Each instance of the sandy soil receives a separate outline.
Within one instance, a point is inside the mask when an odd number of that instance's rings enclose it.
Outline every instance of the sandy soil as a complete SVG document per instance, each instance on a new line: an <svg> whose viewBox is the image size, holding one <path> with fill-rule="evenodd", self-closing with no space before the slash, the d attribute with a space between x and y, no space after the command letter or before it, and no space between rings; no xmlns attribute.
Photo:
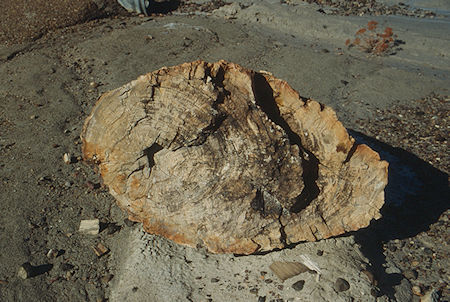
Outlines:
<svg viewBox="0 0 450 302"><path fill-rule="evenodd" d="M440 302L449 300L449 230L448 189L449 153L448 149L450 67L450 19L444 15L429 18L381 15L345 16L322 13L330 8L300 1L238 1L215 10L224 3L197 0L183 3L169 14L156 14L150 17L118 16L118 11L110 11L111 17L69 27L43 26L39 33L25 31L19 36L0 22L3 43L0 50L0 301L222 301L420 301L420 295L435 292ZM386 204L382 210L383 218L363 230L337 238L313 243L303 243L286 250L251 256L211 255L203 251L179 246L162 238L143 233L139 225L130 223L117 207L93 168L80 161L80 133L84 120L100 94L124 84L147 72L196 59L212 61L225 59L256 70L266 70L287 81L303 96L313 98L335 109L340 119L358 141L368 144L390 163L389 184L386 190ZM390 56L374 56L344 45L346 41L370 20L376 20L382 28L390 26L401 42ZM320 274L304 273L282 282L268 268L273 261L304 261L305 256L319 267ZM80 220L96 218L102 222L99 235L85 235L78 232ZM18 277L17 272L24 261L38 267L40 274L25 280ZM99 258L91 248L100 242L111 250ZM347 280L351 287L341 292L335 284L338 277ZM441 11L450 9L445 2L432 1ZM63 153L71 153L72 164L64 164ZM292 284L302 280L306 282L301 290ZM50 249L57 251L52 257Z"/></svg>

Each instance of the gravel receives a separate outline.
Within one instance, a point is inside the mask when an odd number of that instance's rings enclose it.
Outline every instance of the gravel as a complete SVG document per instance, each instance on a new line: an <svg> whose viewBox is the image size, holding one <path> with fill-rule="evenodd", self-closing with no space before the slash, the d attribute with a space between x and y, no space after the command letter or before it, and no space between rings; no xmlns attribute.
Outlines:
<svg viewBox="0 0 450 302"><path fill-rule="evenodd" d="M392 108L383 110L377 109L375 119L364 121L359 121L360 127L363 128L366 134L394 147L398 147L410 152L444 172L448 174L450 170L450 150L448 147L448 136L450 125L449 107L450 105L450 97L436 94L432 94L422 99L412 102L410 106L400 105L393 106Z"/></svg>
<svg viewBox="0 0 450 302"><path fill-rule="evenodd" d="M417 191L406 194L402 205L396 206L388 203L383 214L385 221L389 221L389 226L380 227L379 237L383 237L383 227L393 231L395 235L390 235L383 244L384 256L387 263L395 263L414 288L416 294L431 291L438 293L442 297L441 301L447 301L450 297L450 291L448 287L448 270L450 266L448 242L450 242L450 231L448 200L448 175L450 168L450 152L448 147L449 113L449 96L437 94L431 94L421 99L415 100L407 105L395 105L388 109L376 111L373 119L356 121L361 130L367 136L376 138L382 145L387 146L403 160L413 167L413 172L419 180ZM390 166L391 172L399 168L398 162ZM397 177L390 176L390 182L398 181Z"/></svg>
<svg viewBox="0 0 450 302"><path fill-rule="evenodd" d="M383 15L399 15L416 17L421 18L433 18L437 15L432 11L420 9L414 9L407 5L400 2L399 4L389 6L376 1L377 0L360 0L356 1L340 0L304 0L305 2L318 4L321 7L319 11L326 14L337 15L345 15L343 16L356 15L360 16L367 15L372 15L376 16ZM289 4L292 1L284 1ZM331 9L327 9L326 6L331 7Z"/></svg>

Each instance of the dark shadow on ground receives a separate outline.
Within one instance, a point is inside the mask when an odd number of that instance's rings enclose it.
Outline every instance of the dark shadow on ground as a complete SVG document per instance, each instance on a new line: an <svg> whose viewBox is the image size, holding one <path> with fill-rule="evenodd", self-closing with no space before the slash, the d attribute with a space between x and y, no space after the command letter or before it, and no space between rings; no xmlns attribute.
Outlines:
<svg viewBox="0 0 450 302"><path fill-rule="evenodd" d="M395 285L399 284L402 278L401 274L387 274L382 266L386 262L382 246L383 242L395 239L404 239L409 238L429 229L430 225L436 222L443 212L448 209L449 192L448 183L448 174L437 169L413 154L403 149L393 147L356 131L348 130L359 144L364 143L379 153L381 158L389 162L389 181L385 191L385 204L381 210L382 218L372 222L369 227L354 233L355 239L361 246L364 254L371 262L373 266L373 272L380 282L379 286L382 292L393 298Z"/></svg>
<svg viewBox="0 0 450 302"><path fill-rule="evenodd" d="M181 1L177 0L170 0L166 1L158 2L154 0L150 0L149 5L149 11L150 13L159 14L166 14L175 10L179 7Z"/></svg>

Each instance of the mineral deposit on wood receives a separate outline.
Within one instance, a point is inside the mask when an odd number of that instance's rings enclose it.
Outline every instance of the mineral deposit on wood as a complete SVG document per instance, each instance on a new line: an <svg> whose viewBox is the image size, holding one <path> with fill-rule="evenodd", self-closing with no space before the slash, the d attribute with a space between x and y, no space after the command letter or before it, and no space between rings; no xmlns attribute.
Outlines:
<svg viewBox="0 0 450 302"><path fill-rule="evenodd" d="M179 243L195 247L204 245L210 252L247 254L281 248L291 243L319 240L368 226L369 222L380 217L379 210L384 202L384 188L387 183L387 162L381 161L378 154L365 145L357 145L337 118L333 110L313 100L304 99L285 82L266 72L255 72L225 61L210 63L197 61L168 68L162 68L103 95L98 101L86 121L82 135L84 159L97 164L104 182L121 207L127 211L131 220L142 222L147 232L164 236Z"/></svg>

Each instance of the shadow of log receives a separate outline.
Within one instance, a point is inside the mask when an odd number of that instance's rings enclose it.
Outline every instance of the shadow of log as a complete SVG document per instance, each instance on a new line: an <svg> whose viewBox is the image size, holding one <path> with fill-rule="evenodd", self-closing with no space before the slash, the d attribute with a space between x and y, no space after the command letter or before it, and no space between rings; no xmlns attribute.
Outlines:
<svg viewBox="0 0 450 302"><path fill-rule="evenodd" d="M428 230L430 226L437 221L444 211L448 209L449 190L448 185L448 174L439 170L408 151L388 145L354 130L348 130L359 144L364 143L379 153L381 158L389 162L389 181L385 191L385 204L381 210L382 218L377 221L373 221L369 227L354 233L355 239L361 246L362 252L371 262L373 266L373 272L380 282L379 288L392 299L395 292L394 286L399 284L402 278L401 274L387 274L384 270L383 265L386 261L382 246L384 242L396 239L406 239Z"/></svg>

